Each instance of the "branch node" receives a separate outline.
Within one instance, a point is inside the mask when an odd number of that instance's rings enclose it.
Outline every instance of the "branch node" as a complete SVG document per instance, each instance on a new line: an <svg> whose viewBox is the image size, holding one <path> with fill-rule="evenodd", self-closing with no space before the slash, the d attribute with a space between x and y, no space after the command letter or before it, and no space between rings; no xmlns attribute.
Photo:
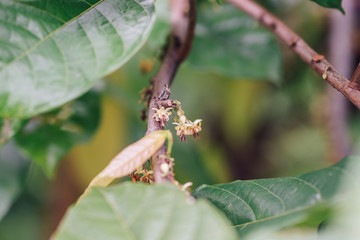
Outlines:
<svg viewBox="0 0 360 240"><path fill-rule="evenodd" d="M360 83L354 81L350 81L348 86L353 89L359 91L360 91Z"/></svg>
<svg viewBox="0 0 360 240"><path fill-rule="evenodd" d="M166 100L170 97L171 91L168 85L169 84L165 84L163 89L158 98L160 100Z"/></svg>
<svg viewBox="0 0 360 240"><path fill-rule="evenodd" d="M292 49L296 47L299 40L299 38L298 37L294 37L289 43L288 45L290 49Z"/></svg>
<svg viewBox="0 0 360 240"><path fill-rule="evenodd" d="M177 71L179 66L185 59L190 52L194 36L194 31L196 23L196 0L177 0L172 2L171 13L171 32L169 36L162 55L161 58L162 63L155 77L151 79L151 83L153 86L152 96L148 106L149 106L148 117L148 128L146 135L152 132L163 129L164 122L156 121L156 110L161 109L160 105L164 102L166 104L174 104L169 99L171 91L170 90L170 86ZM172 173L164 176L160 169L162 162L159 156L161 156L167 152L165 144L152 158L153 162L152 161L155 182L174 181L172 168L168 170Z"/></svg>
<svg viewBox="0 0 360 240"><path fill-rule="evenodd" d="M351 78L349 86L350 87L357 90L360 90L360 63L359 63L352 77Z"/></svg>
<svg viewBox="0 0 360 240"><path fill-rule="evenodd" d="M299 55L301 59L309 65L335 88L341 92L346 97L358 108L360 109L360 91L354 91L354 89L350 87L349 80L340 74L334 69L330 68L330 65L326 59L321 57L316 57L317 53L309 46L294 32L289 28L280 20L270 13L255 1L251 0L225 0L232 4L249 15L253 18L259 21L259 23L271 29L273 22L276 26L276 31L272 31L276 36L287 44L290 48L292 50ZM350 85L357 87L356 86L360 85L360 68L358 65L358 73L355 73L355 76L351 82L357 82ZM329 70L333 70L331 74L327 74Z"/></svg>
<svg viewBox="0 0 360 240"><path fill-rule="evenodd" d="M269 24L269 27L271 31L275 31L277 27L276 23L273 22Z"/></svg>
<svg viewBox="0 0 360 240"><path fill-rule="evenodd" d="M327 79L328 75L328 71L331 71L331 66L327 66L325 69L324 74L323 72L322 77L325 81Z"/></svg>
<svg viewBox="0 0 360 240"><path fill-rule="evenodd" d="M325 57L322 55L316 55L314 56L313 56L311 61L316 63L320 63Z"/></svg>
<svg viewBox="0 0 360 240"><path fill-rule="evenodd" d="M260 15L260 17L258 19L259 23L263 25L264 25L264 20L266 13L266 11L263 11Z"/></svg>

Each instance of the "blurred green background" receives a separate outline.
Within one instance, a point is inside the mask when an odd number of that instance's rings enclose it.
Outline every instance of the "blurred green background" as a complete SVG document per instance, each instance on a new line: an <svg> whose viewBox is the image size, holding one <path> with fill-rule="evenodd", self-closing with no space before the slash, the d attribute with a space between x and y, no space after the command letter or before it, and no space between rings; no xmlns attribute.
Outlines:
<svg viewBox="0 0 360 240"><path fill-rule="evenodd" d="M190 59L180 67L173 84L171 97L180 101L188 119L203 119L201 138L195 142L191 137L186 144L174 137L175 178L182 183L192 181L196 187L204 183L210 184L227 182L237 179L246 179L295 175L323 167L340 160L330 136L333 129L329 126L328 107L334 103L328 101L327 84L282 43L277 43L274 37L252 20L230 7L199 0L197 34ZM146 130L146 122L141 120L141 113L145 106L139 103L141 90L149 85L149 79L155 75L169 28L167 23L168 11L165 4L158 4L158 20L148 43L123 67L101 81L92 91L70 105L77 113L85 112L80 116L65 119L59 126L50 119L66 113L66 107L25 122L21 131L1 148L0 169L0 179L10 198L0 200L12 205L8 213L0 208L0 213L6 214L0 225L0 240L26 239L30 240L47 239L55 229L68 206L74 202L95 175L124 147L142 137ZM309 1L291 0L258 1L283 20L321 54L329 56L330 19L336 10L326 10ZM346 104L348 117L345 121L353 154L358 152L360 141L360 114L352 105ZM352 70L360 58L360 48L358 44L360 23L353 31ZM77 132L77 123L87 131L71 135L60 135L56 128L67 129ZM31 135L33 124L40 124L43 134ZM57 166L55 174L51 173L56 164L56 157L64 154L70 150ZM47 168L42 167L46 161L50 161L49 155L54 157L53 162L46 162ZM240 25L234 25L233 19L241 19ZM174 132L173 124L168 123L168 128ZM28 157L37 158L33 163Z"/></svg>

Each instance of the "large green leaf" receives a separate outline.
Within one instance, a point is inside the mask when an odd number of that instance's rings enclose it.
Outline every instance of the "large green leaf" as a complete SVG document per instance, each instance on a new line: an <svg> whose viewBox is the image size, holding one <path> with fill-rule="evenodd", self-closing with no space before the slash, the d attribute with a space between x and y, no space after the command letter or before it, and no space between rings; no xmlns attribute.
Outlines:
<svg viewBox="0 0 360 240"><path fill-rule="evenodd" d="M50 0L18 1L0 0L0 117L29 117L59 106L77 97L91 88L97 80L115 70L127 61L141 46L149 34L154 19L153 0L82 0L66 1Z"/></svg>
<svg viewBox="0 0 360 240"><path fill-rule="evenodd" d="M211 185L204 185L195 190L193 194L196 197L207 198L212 202L220 209L224 211L230 220L231 220L241 236L246 235L260 229L268 231L295 224L306 219L314 208L328 203L336 195L340 181L346 174L352 174L345 169L349 162L349 159L345 159L333 166L317 171L293 177L263 179L255 180L237 181L227 184Z"/></svg>
<svg viewBox="0 0 360 240"><path fill-rule="evenodd" d="M345 13L343 8L342 7L342 0L310 0L315 2L322 6L329 8L335 8L339 9L342 13Z"/></svg>
<svg viewBox="0 0 360 240"><path fill-rule="evenodd" d="M63 106L61 109L30 119L19 132L15 137L16 141L20 148L30 158L40 166L49 177L53 175L55 169L58 163L75 144L89 140L92 135L96 130L100 120L100 97L99 92L92 90L83 96Z"/></svg>
<svg viewBox="0 0 360 240"><path fill-rule="evenodd" d="M198 22L196 28L196 34L192 52L189 58L189 62L198 68L222 74L226 76L256 79L268 79L274 81L279 81L281 77L281 52L275 38L270 32L259 26L257 22L230 5L218 6L211 8L206 5L200 5L199 10Z"/></svg>
<svg viewBox="0 0 360 240"><path fill-rule="evenodd" d="M192 239L201 240L205 239L220 240L227 239L225 240L237 239L236 233L228 225L226 219L216 211L213 207L203 200L192 202L186 199L185 193L180 190L175 186L167 184L163 185L151 185L127 183L106 188L94 187L90 192L68 211L57 233L54 238L56 240L75 240L100 239L113 240L117 239L158 240L162 239L171 240L188 240Z"/></svg>

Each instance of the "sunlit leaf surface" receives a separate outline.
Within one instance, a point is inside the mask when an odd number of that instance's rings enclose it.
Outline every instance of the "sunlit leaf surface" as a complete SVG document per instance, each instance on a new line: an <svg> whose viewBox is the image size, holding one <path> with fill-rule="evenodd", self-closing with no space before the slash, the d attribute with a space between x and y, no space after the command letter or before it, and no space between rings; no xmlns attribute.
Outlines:
<svg viewBox="0 0 360 240"><path fill-rule="evenodd" d="M146 39L151 29L154 17L153 1L149 0L87 0L62 1L54 0L16 1L0 0L0 117L30 117L37 114L57 107L79 96L91 88L99 79L115 70L123 64L139 49Z"/></svg>

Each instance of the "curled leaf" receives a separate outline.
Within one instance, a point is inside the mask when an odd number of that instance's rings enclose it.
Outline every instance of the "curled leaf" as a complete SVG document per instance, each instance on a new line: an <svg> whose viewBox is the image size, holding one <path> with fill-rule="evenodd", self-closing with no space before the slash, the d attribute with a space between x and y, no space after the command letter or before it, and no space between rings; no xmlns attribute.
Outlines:
<svg viewBox="0 0 360 240"><path fill-rule="evenodd" d="M127 175L133 172L137 168L145 163L151 156L155 154L164 143L166 139L172 139L171 132L167 130L163 130L154 132L146 136L134 143L128 146L112 159L110 163L92 180L85 192L86 193L93 186L106 186L110 184L115 178L119 178Z"/></svg>

